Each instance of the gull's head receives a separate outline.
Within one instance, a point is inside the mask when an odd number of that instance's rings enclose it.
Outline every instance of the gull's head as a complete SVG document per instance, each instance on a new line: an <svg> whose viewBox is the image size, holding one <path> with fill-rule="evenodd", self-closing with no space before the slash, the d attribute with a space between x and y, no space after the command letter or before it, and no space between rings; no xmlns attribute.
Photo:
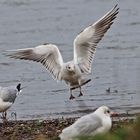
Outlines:
<svg viewBox="0 0 140 140"><path fill-rule="evenodd" d="M98 114L106 115L107 116L111 116L110 113L111 112L109 108L110 107L104 106L102 106L98 108L95 112Z"/></svg>
<svg viewBox="0 0 140 140"><path fill-rule="evenodd" d="M19 83L16 87L17 91L17 95L22 92L21 88L22 89L21 87L21 83Z"/></svg>
<svg viewBox="0 0 140 140"><path fill-rule="evenodd" d="M67 71L73 72L75 70L75 66L74 63L69 62L69 63L66 64L66 67Z"/></svg>
<svg viewBox="0 0 140 140"><path fill-rule="evenodd" d="M100 114L110 117L117 116L118 114L114 112L111 111L109 107L105 106L102 106L98 108L95 112L96 114Z"/></svg>

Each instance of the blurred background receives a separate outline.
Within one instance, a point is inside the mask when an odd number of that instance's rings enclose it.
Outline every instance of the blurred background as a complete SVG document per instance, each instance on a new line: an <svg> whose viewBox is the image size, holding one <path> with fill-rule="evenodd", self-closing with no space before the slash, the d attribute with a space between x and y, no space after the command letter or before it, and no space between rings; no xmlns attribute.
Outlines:
<svg viewBox="0 0 140 140"><path fill-rule="evenodd" d="M18 119L56 118L59 117L71 117L80 116L92 111L96 108L102 105L106 105L110 107L114 110L121 113L133 113L140 112L140 32L140 0L125 0L121 1L117 0L116 1L108 0L76 0L74 1L68 0L2 0L0 2L0 86L6 86L15 85L21 82L23 86L27 86L16 100L15 104L10 108L9 112L16 112ZM44 43L55 43L59 48L65 61L71 60L73 57L73 41L79 32L89 25L93 23L101 17L117 4L120 8L120 12L112 27L98 45L93 64L91 77L92 81L83 87L84 95L83 97L77 97L76 100L70 101L69 98L69 87L63 82L58 82L54 81L45 68L40 64L32 62L10 59L2 54L4 50L8 50L20 48L34 47ZM73 95L78 96L80 90L75 90ZM110 88L111 92L109 93L105 91Z"/></svg>

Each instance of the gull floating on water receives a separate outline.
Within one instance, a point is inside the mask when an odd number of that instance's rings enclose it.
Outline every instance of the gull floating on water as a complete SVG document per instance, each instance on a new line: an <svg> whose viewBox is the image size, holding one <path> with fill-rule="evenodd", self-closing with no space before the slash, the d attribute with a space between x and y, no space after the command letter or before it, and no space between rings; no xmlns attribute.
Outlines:
<svg viewBox="0 0 140 140"><path fill-rule="evenodd" d="M107 106L101 106L94 112L90 114L84 116L78 119L75 123L68 127L62 130L62 133L58 136L62 139L60 140L72 140L76 137L81 136L94 136L94 135L108 132L111 128L112 124L111 116L113 116L118 115L110 110Z"/></svg>
<svg viewBox="0 0 140 140"><path fill-rule="evenodd" d="M52 75L56 80L62 80L66 82L70 87L70 99L76 98L72 95L72 90L76 88L80 88L80 93L79 96L82 96L83 94L81 90L81 87L87 83L91 80L86 76L91 73L92 63L97 45L107 31L113 23L114 20L119 12L119 7L118 9L117 5L113 8L97 21L88 27L83 30L80 34L78 34L74 41L73 45L74 47L74 51L73 60L65 63L57 46L53 44L48 44L46 43L42 45L40 45L34 48L28 48L22 49L12 50L11 49L12 53L7 55L11 57L12 58L19 59L30 60L42 63L46 68Z"/></svg>
<svg viewBox="0 0 140 140"><path fill-rule="evenodd" d="M21 91L21 84L20 83L16 86L2 87L0 87L0 112L2 112L2 118L6 120L6 115L7 115L6 111L11 107L15 100L17 96Z"/></svg>

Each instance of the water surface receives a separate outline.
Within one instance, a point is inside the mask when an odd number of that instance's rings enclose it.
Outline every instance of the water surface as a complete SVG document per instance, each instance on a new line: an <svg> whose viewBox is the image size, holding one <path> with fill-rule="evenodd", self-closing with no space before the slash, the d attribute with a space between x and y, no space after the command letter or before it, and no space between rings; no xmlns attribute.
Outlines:
<svg viewBox="0 0 140 140"><path fill-rule="evenodd" d="M23 91L21 95L17 98L15 103L9 111L10 112L16 111L19 119L53 118L63 116L65 117L80 116L87 113L104 104L112 108L116 111L125 113L127 111L131 113L140 111L140 34L140 7L139 9L140 1L138 0L126 0L113 2L109 0L78 0L74 1L68 0L14 0L1 0L0 3L0 76L0 85L5 86L14 85L21 81L23 86L28 86ZM53 43L59 46L59 48L63 56L65 61L71 60L73 56L73 41L77 34L87 26L94 22L112 8L117 2L120 8L120 13L114 24L100 43L99 43L93 63L93 67L91 76L92 80L91 82L83 87L84 96L72 101L69 101L69 90L64 82L55 82L42 65L33 62L16 60L5 57L2 53L5 50L15 49L20 48L33 47L46 42ZM106 89L110 87L112 92L107 94ZM78 97L78 89L73 93Z"/></svg>

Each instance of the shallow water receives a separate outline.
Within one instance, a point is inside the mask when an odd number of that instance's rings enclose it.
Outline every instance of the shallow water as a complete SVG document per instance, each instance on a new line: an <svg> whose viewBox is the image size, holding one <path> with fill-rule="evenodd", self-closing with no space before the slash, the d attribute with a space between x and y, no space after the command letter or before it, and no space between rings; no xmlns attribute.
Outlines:
<svg viewBox="0 0 140 140"><path fill-rule="evenodd" d="M140 0L126 0L113 2L109 0L78 0L74 1L66 0L19 0L1 0L0 3L0 76L0 85L5 86L14 85L21 81L23 86L28 86L23 91L21 95L17 98L15 103L9 111L10 112L16 111L19 119L53 118L63 116L65 117L80 116L87 113L104 104L110 107L114 110L122 113L127 112L131 113L140 111L140 39L140 8L139 10ZM63 83L54 81L42 65L33 62L16 60L5 57L2 53L5 50L15 49L20 48L33 47L46 42L49 42L57 44L65 60L71 60L73 55L73 41L77 34L87 26L95 21L103 15L116 4L117 2L120 8L120 13L111 29L107 33L102 41L99 43L93 63L92 76L91 74L92 81L83 87L84 96L72 101L69 100L69 88ZM106 90L110 87L112 92L107 94ZM73 93L78 97L78 89Z"/></svg>

